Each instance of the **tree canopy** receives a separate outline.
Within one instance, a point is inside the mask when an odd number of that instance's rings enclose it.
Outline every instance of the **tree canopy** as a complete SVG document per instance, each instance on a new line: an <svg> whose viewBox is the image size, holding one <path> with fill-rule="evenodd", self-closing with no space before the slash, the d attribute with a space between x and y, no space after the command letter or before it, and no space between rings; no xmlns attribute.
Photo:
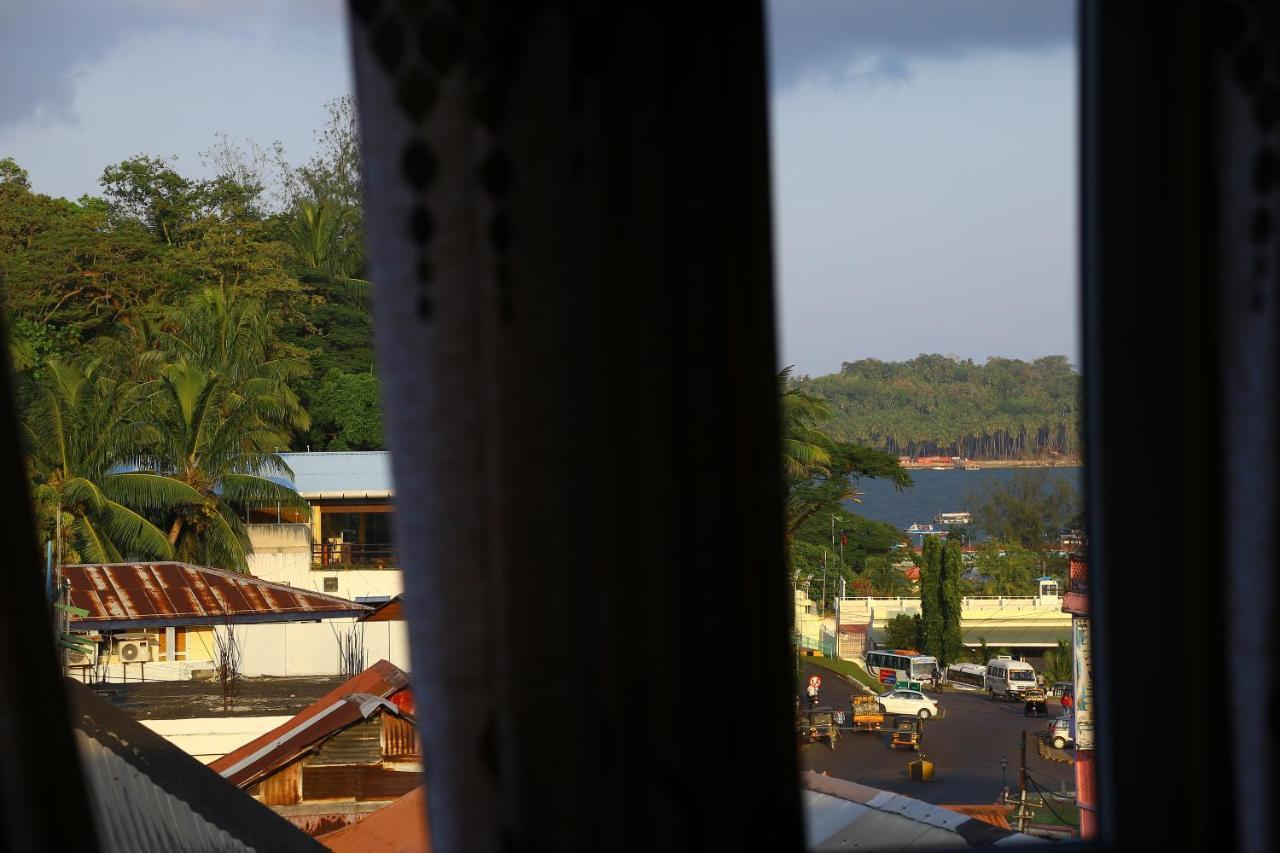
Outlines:
<svg viewBox="0 0 1280 853"><path fill-rule="evenodd" d="M981 459L1026 459L1080 455L1080 377L1065 356L1049 356L1029 362L995 357L982 364L934 354L899 363L869 359L845 363L837 374L798 380L796 388L825 402L833 415L826 429L833 438L877 448L895 456L944 455Z"/></svg>

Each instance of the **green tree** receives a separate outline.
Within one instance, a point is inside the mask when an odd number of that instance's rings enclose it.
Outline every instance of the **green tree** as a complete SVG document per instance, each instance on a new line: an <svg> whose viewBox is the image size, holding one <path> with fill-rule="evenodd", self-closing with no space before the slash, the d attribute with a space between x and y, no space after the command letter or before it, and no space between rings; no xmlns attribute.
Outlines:
<svg viewBox="0 0 1280 853"><path fill-rule="evenodd" d="M961 592L961 580L964 570L961 547L958 541L949 539L943 544L941 558L940 599L942 622L942 629L940 666L961 660L964 649L962 641L961 620L962 597Z"/></svg>
<svg viewBox="0 0 1280 853"><path fill-rule="evenodd" d="M981 579L985 594L1003 596L1035 595L1037 591L1036 579L1040 570L1040 559L1038 555L1021 547L1016 543L989 541L979 547L977 555L977 572Z"/></svg>
<svg viewBox="0 0 1280 853"><path fill-rule="evenodd" d="M923 626L924 652L941 660L945 657L944 642L945 606L943 599L942 580L942 544L937 537L929 536L924 539L919 563L920 579L921 613Z"/></svg>
<svg viewBox="0 0 1280 853"><path fill-rule="evenodd" d="M1007 481L991 480L982 495L970 495L975 524L995 539L1014 543L1043 557L1047 551L1056 550L1058 535L1079 521L1080 501L1077 491L1063 478L1051 476L1046 469L1016 470Z"/></svg>
<svg viewBox="0 0 1280 853"><path fill-rule="evenodd" d="M97 562L119 562L126 558L167 559L174 555L168 539L145 515L170 510L193 497L190 489L161 477L113 472L155 438L154 430L141 416L144 405L140 386L114 378L98 361L79 366L52 359L46 363L38 392L24 422L35 481L36 504L45 511L39 519L44 536L52 540L60 526L63 561L69 558Z"/></svg>
<svg viewBox="0 0 1280 853"><path fill-rule="evenodd" d="M911 616L901 613L885 623L884 630L885 644L888 648L899 649L922 649L926 644L921 617L917 615Z"/></svg>
<svg viewBox="0 0 1280 853"><path fill-rule="evenodd" d="M312 419L311 442L316 447L331 450L362 450L381 449L385 446L382 409L380 403L380 388L377 378L370 373L348 374L331 368L325 375L318 389L312 396L309 408Z"/></svg>
<svg viewBox="0 0 1280 853"><path fill-rule="evenodd" d="M307 505L295 491L268 478L270 474L290 476L289 469L274 450L283 437L271 424L279 413L264 384L255 392L241 393L216 372L182 362L163 367L151 408L159 437L154 447L143 456L150 472L188 485L197 497L168 514L168 540L179 557L187 561L237 571L247 570L246 556L253 550L236 509L280 505L302 509Z"/></svg>

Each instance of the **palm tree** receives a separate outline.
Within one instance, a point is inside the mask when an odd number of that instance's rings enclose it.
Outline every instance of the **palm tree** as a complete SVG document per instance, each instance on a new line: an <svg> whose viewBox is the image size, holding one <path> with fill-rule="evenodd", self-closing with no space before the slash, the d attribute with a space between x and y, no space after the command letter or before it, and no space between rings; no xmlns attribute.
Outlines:
<svg viewBox="0 0 1280 853"><path fill-rule="evenodd" d="M178 332L167 332L159 337L159 345L170 363L183 363L213 372L230 389L245 398L259 398L259 415L281 433L308 429L309 418L291 384L309 374L309 370L303 358L276 341L277 325L256 301L215 288L207 288L193 296L171 315ZM281 435L280 444L287 443L287 435Z"/></svg>
<svg viewBox="0 0 1280 853"><path fill-rule="evenodd" d="M37 477L37 500L55 513L59 555L95 562L119 562L127 558L170 559L174 552L168 539L145 515L152 512L164 512L191 500L195 494L185 485L152 475L119 472L155 435L152 427L136 415L144 405L141 385L112 377L99 360L77 365L49 359L34 402L24 423L32 466ZM65 517L69 529L61 530Z"/></svg>
<svg viewBox="0 0 1280 853"><path fill-rule="evenodd" d="M833 443L830 437L815 425L830 419L832 414L825 401L788 386L793 366L789 366L778 372L781 417L782 459L785 472L789 478L799 477L811 472L821 473L831 461L830 453Z"/></svg>
<svg viewBox="0 0 1280 853"><path fill-rule="evenodd" d="M185 484L193 498L168 513L168 543L182 560L239 571L247 570L247 555L253 550L236 508L278 505L306 510L307 505L297 492L268 478L272 474L290 476L291 472L274 449L288 440L279 427L282 410L271 383L260 378L244 379L237 388L218 372L182 361L163 367L150 407L159 438L143 459L153 474Z"/></svg>
<svg viewBox="0 0 1280 853"><path fill-rule="evenodd" d="M353 298L367 299L369 282L356 276L364 264L358 209L342 206L332 201L299 199L284 223L284 241L291 249L296 263L301 269L300 279L307 284L342 285Z"/></svg>

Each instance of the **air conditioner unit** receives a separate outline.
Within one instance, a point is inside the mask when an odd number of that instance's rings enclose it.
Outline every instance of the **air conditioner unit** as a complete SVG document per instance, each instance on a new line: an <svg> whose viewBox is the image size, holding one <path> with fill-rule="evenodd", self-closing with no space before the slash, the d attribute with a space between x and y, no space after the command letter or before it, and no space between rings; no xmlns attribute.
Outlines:
<svg viewBox="0 0 1280 853"><path fill-rule="evenodd" d="M66 653L66 665L73 667L88 667L97 666L98 648L96 644L91 646L80 649L69 649Z"/></svg>
<svg viewBox="0 0 1280 853"><path fill-rule="evenodd" d="M151 660L151 649L149 641L145 639L120 640L118 647L119 660L124 663L147 662Z"/></svg>

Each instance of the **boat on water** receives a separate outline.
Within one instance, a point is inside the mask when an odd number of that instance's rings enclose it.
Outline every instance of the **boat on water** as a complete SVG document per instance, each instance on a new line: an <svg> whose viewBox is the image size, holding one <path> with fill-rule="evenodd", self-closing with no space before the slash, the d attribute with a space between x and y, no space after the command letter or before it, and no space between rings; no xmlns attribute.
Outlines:
<svg viewBox="0 0 1280 853"><path fill-rule="evenodd" d="M980 466L976 464L972 463L964 464L964 470L969 471L974 471L981 470Z"/></svg>
<svg viewBox="0 0 1280 853"><path fill-rule="evenodd" d="M949 470L947 467L943 466L932 466L932 470L943 471Z"/></svg>
<svg viewBox="0 0 1280 853"><path fill-rule="evenodd" d="M961 512L940 512L935 515L934 524L944 527L950 525L967 525L972 523L971 513L963 511Z"/></svg>

